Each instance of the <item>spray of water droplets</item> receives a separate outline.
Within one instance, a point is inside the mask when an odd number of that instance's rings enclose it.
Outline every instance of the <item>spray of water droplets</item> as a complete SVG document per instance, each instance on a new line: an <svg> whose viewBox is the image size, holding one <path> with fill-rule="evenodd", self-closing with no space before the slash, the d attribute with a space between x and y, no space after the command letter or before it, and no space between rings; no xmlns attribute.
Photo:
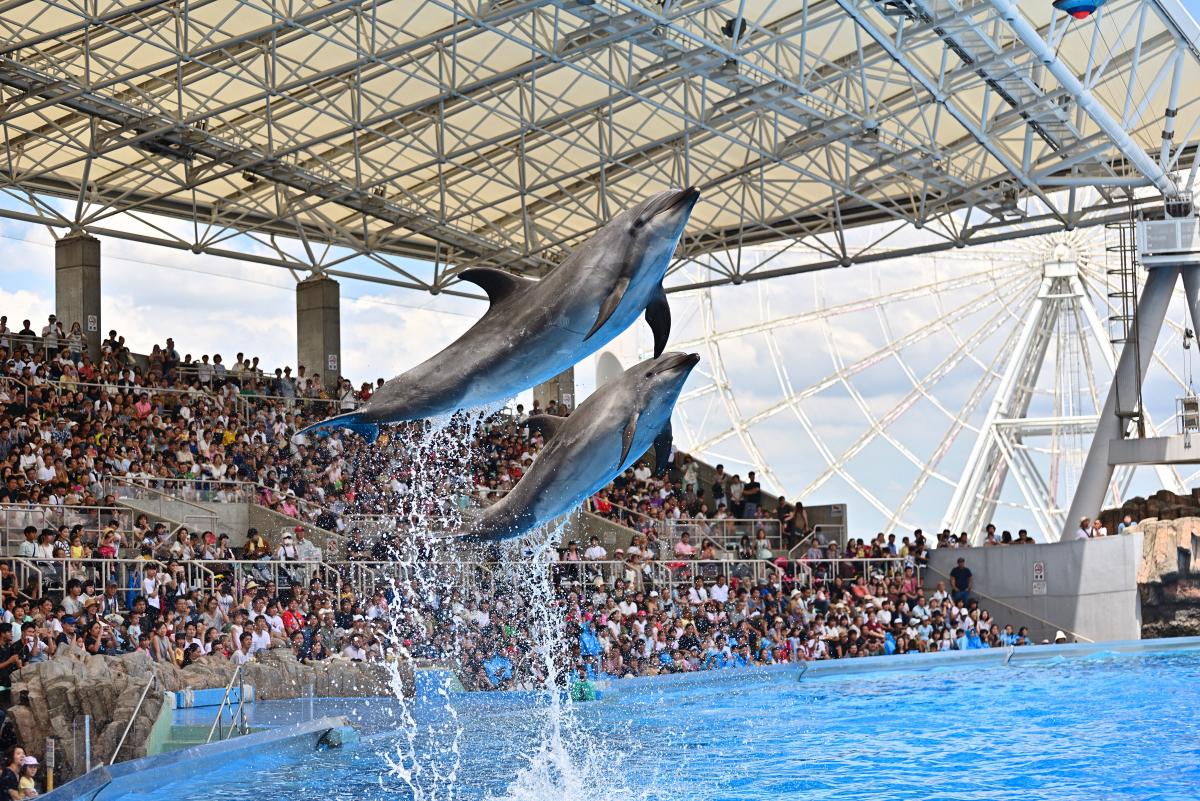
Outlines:
<svg viewBox="0 0 1200 801"><path fill-rule="evenodd" d="M568 691L574 680L571 635L567 625L564 600L557 595L553 579L553 548L562 538L562 526L546 526L523 540L490 551L451 536L467 528L473 510L460 500L473 492L472 469L480 457L473 445L495 410L479 410L432 422L391 427L386 441L355 467L392 491L363 499L358 511L377 516L374 535L387 541L374 552L387 554L391 564L379 569L377 579L388 586L392 597L390 646L400 652L440 625L457 633L463 630L449 599L455 589L460 600L489 598L505 623L500 628L513 669L513 687L528 691L519 700L524 720L537 728L526 753L513 755L508 781L481 782L465 775L463 744L469 738L456 705L462 701L460 677L470 686L480 654L464 651L462 638L455 635L437 643L439 671L424 671L415 696L406 695L413 678L403 670L404 660L390 661L392 688L400 704L396 739L384 759L389 769L379 783L417 801L447 801L477 797L480 784L505 787L488 795L491 801L587 801L616 798L649 798L645 791L620 786L620 757L605 745L612 732L596 735L587 728L583 706L572 702ZM472 566L486 560L491 564L485 569Z"/></svg>

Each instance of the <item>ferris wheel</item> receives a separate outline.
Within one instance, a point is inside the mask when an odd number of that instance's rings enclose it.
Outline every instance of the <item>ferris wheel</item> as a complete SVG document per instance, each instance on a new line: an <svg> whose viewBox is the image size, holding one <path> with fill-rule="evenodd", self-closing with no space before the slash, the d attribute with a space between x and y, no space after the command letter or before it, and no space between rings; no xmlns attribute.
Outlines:
<svg viewBox="0 0 1200 801"><path fill-rule="evenodd" d="M674 296L677 349L699 350L704 357L678 404L674 421L677 446L737 473L755 469L766 487L804 503L846 503L853 530L867 533L948 527L977 536L988 521L1013 530L1024 526L1041 539L1058 537L1112 375L1122 315L1128 314L1114 285L1112 231L1089 227L1038 238L787 277L736 288L709 288ZM1143 419L1147 435L1166 433L1176 425L1176 401L1191 392L1191 343L1180 289L1143 385ZM1117 470L1109 489L1108 504L1163 488L1181 493L1197 476L1166 467ZM742 259L780 259L776 252L742 252Z"/></svg>

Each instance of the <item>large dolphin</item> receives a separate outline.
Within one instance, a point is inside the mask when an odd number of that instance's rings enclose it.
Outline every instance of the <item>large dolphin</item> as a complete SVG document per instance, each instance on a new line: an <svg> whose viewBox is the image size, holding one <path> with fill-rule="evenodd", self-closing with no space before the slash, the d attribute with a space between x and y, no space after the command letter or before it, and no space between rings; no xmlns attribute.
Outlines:
<svg viewBox="0 0 1200 801"><path fill-rule="evenodd" d="M532 465L505 497L485 510L481 518L472 525L470 535L486 542L519 536L570 511L625 470L646 452L668 425L681 388L699 358L698 354L666 353L631 367L620 377L603 384L567 418L539 414L531 417L528 425L541 431L548 440Z"/></svg>
<svg viewBox="0 0 1200 801"><path fill-rule="evenodd" d="M463 269L458 278L478 284L489 296L491 307L475 325L442 351L411 370L385 383L361 409L311 425L300 434L348 428L373 441L380 424L433 417L501 401L556 375L602 347L644 313L654 335L654 354L661 354L670 332L670 309L661 283L699 193L695 188L660 193L616 216L573 252L543 280L535 281L490 268Z"/></svg>

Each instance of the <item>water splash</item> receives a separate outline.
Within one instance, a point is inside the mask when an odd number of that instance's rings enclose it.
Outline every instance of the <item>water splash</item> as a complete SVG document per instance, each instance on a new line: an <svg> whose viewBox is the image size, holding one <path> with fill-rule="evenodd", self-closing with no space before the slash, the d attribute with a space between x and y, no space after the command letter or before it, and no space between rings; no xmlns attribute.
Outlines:
<svg viewBox="0 0 1200 801"><path fill-rule="evenodd" d="M538 730L533 749L515 756L516 769L508 786L485 796L492 801L600 801L604 799L650 799L646 788L630 788L622 781L622 758L608 742L614 733L611 724L602 732L593 732L586 724L586 706L570 700L572 645L564 602L557 596L553 578L554 549L564 534L564 524L544 526L519 542L505 543L500 549L499 569L493 575L473 576L438 563L479 557L480 549L433 536L439 533L463 529L463 506L446 501L471 486L471 469L478 455L472 447L481 425L493 410L480 410L427 424L412 424L391 429L385 463L377 467L408 478L400 509L377 510L396 514L396 569L388 578L397 603L391 614L395 645L401 644L402 633L425 621L416 621L423 599L446 604L454 587L469 593L482 581L519 634L510 651L521 690L535 690L511 701ZM389 752L381 755L389 770L378 779L382 790L393 789L415 801L453 801L477 796L479 784L497 787L496 777L466 776L461 749L465 734L452 672L447 671L430 691L407 699L398 662L391 662L392 690L400 702L396 738ZM453 637L448 661L460 674L466 666L460 637Z"/></svg>

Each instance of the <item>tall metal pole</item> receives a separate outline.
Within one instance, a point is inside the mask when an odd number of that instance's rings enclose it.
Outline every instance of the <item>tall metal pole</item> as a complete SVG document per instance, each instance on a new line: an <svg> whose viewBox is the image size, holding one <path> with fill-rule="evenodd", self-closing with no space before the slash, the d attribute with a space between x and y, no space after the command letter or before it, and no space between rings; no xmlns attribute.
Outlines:
<svg viewBox="0 0 1200 801"><path fill-rule="evenodd" d="M1136 309L1133 336L1123 347L1114 378L1100 416L1092 443L1083 467L1072 503L1063 525L1060 539L1070 539L1082 517L1092 518L1101 511L1113 473L1113 466L1109 461L1109 446L1112 441L1123 439L1127 418L1136 411L1142 377L1149 366L1180 271L1179 265L1163 265L1150 268Z"/></svg>

